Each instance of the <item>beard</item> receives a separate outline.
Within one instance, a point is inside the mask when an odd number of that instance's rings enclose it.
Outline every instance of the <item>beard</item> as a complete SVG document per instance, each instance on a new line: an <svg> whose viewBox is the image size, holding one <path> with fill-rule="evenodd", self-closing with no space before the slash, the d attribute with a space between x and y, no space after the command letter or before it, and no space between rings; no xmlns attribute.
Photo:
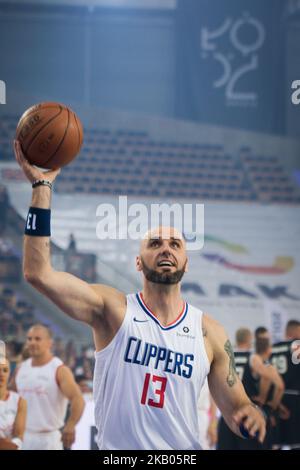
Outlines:
<svg viewBox="0 0 300 470"><path fill-rule="evenodd" d="M167 285L178 284L181 280L185 272L186 261L183 267L183 269L179 270L176 271L172 273L168 272L161 273L153 269L151 269L147 266L142 258L141 259L143 273L146 279L149 281L154 283Z"/></svg>

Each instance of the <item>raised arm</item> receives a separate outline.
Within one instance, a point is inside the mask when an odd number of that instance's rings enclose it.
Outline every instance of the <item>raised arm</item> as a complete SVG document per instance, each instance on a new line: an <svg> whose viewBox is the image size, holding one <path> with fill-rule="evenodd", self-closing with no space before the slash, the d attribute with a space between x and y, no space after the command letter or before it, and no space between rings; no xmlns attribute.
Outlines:
<svg viewBox="0 0 300 470"><path fill-rule="evenodd" d="M104 285L91 285L80 279L68 273L55 271L51 266L50 249L50 236L38 236L24 235L23 271L25 279L60 308L66 314L73 318L94 326L100 323L107 325L105 317L106 309L110 312L110 320L117 327L121 324L125 311L125 295L114 289ZM37 180L46 180L52 183L58 175L60 170L49 171L44 173L30 164L23 155L19 142L15 141L14 145L16 158L28 179L32 183ZM39 186L34 188L32 194L31 207L43 209L50 209L51 203L51 189L47 186ZM117 308L110 308L113 301Z"/></svg>
<svg viewBox="0 0 300 470"><path fill-rule="evenodd" d="M262 413L250 400L245 391L236 371L233 349L224 328L216 321L205 315L203 319L203 327L206 334L206 345L209 358L211 362L211 368L208 377L208 382L211 393L226 422L233 432L242 437L240 430L241 424L253 437L258 431L259 435L259 441L263 442L265 435L265 420Z"/></svg>

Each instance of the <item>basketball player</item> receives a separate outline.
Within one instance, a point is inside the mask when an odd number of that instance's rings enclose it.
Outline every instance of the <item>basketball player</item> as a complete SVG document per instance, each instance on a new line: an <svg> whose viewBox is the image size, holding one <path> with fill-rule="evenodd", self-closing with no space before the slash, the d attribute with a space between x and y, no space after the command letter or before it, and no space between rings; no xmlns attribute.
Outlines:
<svg viewBox="0 0 300 470"><path fill-rule="evenodd" d="M93 331L96 353L94 378L95 421L98 432L97 441L99 449L181 449L192 450L200 448L199 442L197 412L197 400L206 377L213 397L231 429L240 436L245 429L251 437L257 433L259 441L263 441L265 434L265 419L260 409L253 404L247 396L236 372L232 347L222 326L210 317L183 300L180 291L180 282L188 267L185 243L181 234L169 227L160 227L147 233L141 243L139 255L135 258L137 270L143 274L144 284L142 293L126 295L113 288L102 284L90 285L68 273L55 271L51 266L50 251L50 217L51 185L60 170L43 173L29 164L22 153L20 146L16 141L15 146L16 157L29 181L34 185L31 204L25 230L23 267L25 279L69 316L90 325Z"/></svg>
<svg viewBox="0 0 300 470"><path fill-rule="evenodd" d="M7 387L10 371L10 365L8 360L4 358L4 359L0 361L0 450L18 450L22 449L22 445L25 428L27 407L26 402L20 395L13 391L9 391Z"/></svg>
<svg viewBox="0 0 300 470"><path fill-rule="evenodd" d="M282 404L289 410L290 414L289 418L280 420L280 444L287 445L293 448L300 448L300 367L299 363L300 355L296 350L300 345L300 322L296 320L291 320L286 324L285 340L273 345L271 361L277 369L285 384L285 389Z"/></svg>
<svg viewBox="0 0 300 470"><path fill-rule="evenodd" d="M263 326L260 326L256 328L254 333L255 339L256 341L259 338L266 338L270 340L271 340L271 337L269 332L267 328Z"/></svg>
<svg viewBox="0 0 300 470"><path fill-rule="evenodd" d="M28 406L28 415L23 447L24 450L60 450L64 448L70 448L75 439L75 427L81 416L84 408L84 401L78 386L75 382L71 371L62 362L58 357L54 357L51 352L52 342L52 334L49 328L37 323L28 331L26 344L30 357L17 368L12 386L17 390L20 395L26 399ZM64 423L69 399L70 403L70 415L65 425ZM63 427L62 433L59 431Z"/></svg>
<svg viewBox="0 0 300 470"><path fill-rule="evenodd" d="M267 398L270 385L273 383L277 391L273 399L272 405L278 407L284 388L283 382L275 368L271 366L267 361L271 353L271 349L267 338L260 338L256 340L256 352L251 351L252 343L252 334L250 330L246 328L240 328L236 333L236 349L234 353L237 371L244 386L247 394L254 402L262 406L265 405ZM268 436L261 445L255 441L243 441L233 434L226 424L222 417L219 422L218 437L218 449L225 450L260 450L270 448L270 440ZM264 348L260 345L261 341L266 343ZM261 381L263 381L263 388L261 391Z"/></svg>

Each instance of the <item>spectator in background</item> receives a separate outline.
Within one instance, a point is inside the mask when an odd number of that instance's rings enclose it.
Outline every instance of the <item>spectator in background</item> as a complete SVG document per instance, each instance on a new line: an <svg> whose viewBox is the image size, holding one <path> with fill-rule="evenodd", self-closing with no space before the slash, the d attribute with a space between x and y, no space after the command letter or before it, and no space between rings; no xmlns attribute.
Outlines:
<svg viewBox="0 0 300 470"><path fill-rule="evenodd" d="M15 308L16 304L16 296L14 291L10 288L4 288L2 292L2 300L4 305L7 309L12 310Z"/></svg>
<svg viewBox="0 0 300 470"><path fill-rule="evenodd" d="M8 359L4 358L1 358L0 363L0 450L18 450L22 448L22 444L26 421L27 408L26 401L22 398L16 392L8 391L7 385L10 373L10 365Z"/></svg>
<svg viewBox="0 0 300 470"><path fill-rule="evenodd" d="M4 232L6 227L7 221L7 216L9 204L9 198L7 190L5 186L1 185L0 186L0 215L1 213L0 222L0 237Z"/></svg>
<svg viewBox="0 0 300 470"><path fill-rule="evenodd" d="M75 369L74 367L75 375L82 375L84 376L86 380L92 380L93 378L94 356L94 351L92 347L87 346L83 346L81 351L81 355L80 356L76 358Z"/></svg>
<svg viewBox="0 0 300 470"><path fill-rule="evenodd" d="M33 307L22 300L19 300L17 303L13 313L14 314L14 318L18 324L22 325L22 328L25 333L31 326L35 321L35 317L33 311Z"/></svg>
<svg viewBox="0 0 300 470"><path fill-rule="evenodd" d="M22 352L23 348L23 343L15 340L12 340L6 344L7 354L10 364L11 374L13 374L16 368L23 360Z"/></svg>
<svg viewBox="0 0 300 470"><path fill-rule="evenodd" d="M75 427L81 416L84 408L84 401L71 371L63 364L61 360L52 354L52 332L47 326L40 324L34 324L27 333L27 345L30 357L19 366L12 382L12 387L19 392L22 397L26 399L28 407L28 415L23 448L27 450L62 450L64 444L65 448L70 448L75 439ZM67 420L64 424L68 400L70 401L70 412Z"/></svg>
<svg viewBox="0 0 300 470"><path fill-rule="evenodd" d="M73 254L77 252L76 241L73 233L71 233L69 237L69 244L67 249L68 253L69 254Z"/></svg>
<svg viewBox="0 0 300 470"><path fill-rule="evenodd" d="M53 346L54 354L54 355L58 357L65 363L66 363L66 348L63 342L62 338L56 338L54 342L54 348Z"/></svg>
<svg viewBox="0 0 300 470"><path fill-rule="evenodd" d="M76 357L77 355L75 346L73 340L69 340L66 346L65 355L65 364L69 367L74 371L75 366L76 362Z"/></svg>
<svg viewBox="0 0 300 470"><path fill-rule="evenodd" d="M93 390L93 384L92 380L87 380L85 376L83 375L77 375L76 377L75 375L75 380L79 387L83 395L92 394Z"/></svg>

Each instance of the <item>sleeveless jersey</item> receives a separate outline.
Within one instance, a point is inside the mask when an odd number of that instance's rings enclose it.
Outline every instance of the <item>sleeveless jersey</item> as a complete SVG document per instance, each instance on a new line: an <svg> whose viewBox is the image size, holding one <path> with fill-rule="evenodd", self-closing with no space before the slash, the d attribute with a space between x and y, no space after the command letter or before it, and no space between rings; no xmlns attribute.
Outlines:
<svg viewBox="0 0 300 470"><path fill-rule="evenodd" d="M251 398L252 397L258 395L259 391L259 377L254 377L251 368L251 357L253 353L252 351L235 350L234 353L236 369L244 387L247 395Z"/></svg>
<svg viewBox="0 0 300 470"><path fill-rule="evenodd" d="M0 400L0 438L4 438L11 439L12 437L13 428L18 409L18 405L20 397L19 394L12 391L10 391L6 400Z"/></svg>
<svg viewBox="0 0 300 470"><path fill-rule="evenodd" d="M18 392L27 402L28 411L27 416L26 431L35 432L47 432L57 430L63 426L67 408L68 401L59 389L56 379L57 370L63 363L59 358L53 357L48 363L42 366L32 366L32 358L28 359L21 364L16 376L16 384Z"/></svg>
<svg viewBox="0 0 300 470"><path fill-rule="evenodd" d="M167 326L163 326L152 311L146 305L141 294L129 294L127 298L127 305L125 317L119 330L109 345L101 351L95 353L94 389L95 411L95 423L98 431L97 442L99 449L159 449L200 449L197 413L197 403L202 386L209 371L209 363L204 344L201 327L202 323L202 312L186 303L182 311L175 321Z"/></svg>
<svg viewBox="0 0 300 470"><path fill-rule="evenodd" d="M285 393L298 394L300 395L300 375L299 364L294 360L293 362L293 352L294 354L293 346L297 343L294 339L289 341L284 341L277 343L272 346L272 353L271 360L272 364L276 367L284 382L286 387Z"/></svg>

